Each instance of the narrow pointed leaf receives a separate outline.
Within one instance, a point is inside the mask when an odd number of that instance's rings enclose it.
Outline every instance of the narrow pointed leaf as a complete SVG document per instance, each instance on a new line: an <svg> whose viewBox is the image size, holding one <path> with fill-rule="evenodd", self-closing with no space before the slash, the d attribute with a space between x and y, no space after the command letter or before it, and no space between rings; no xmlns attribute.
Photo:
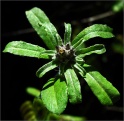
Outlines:
<svg viewBox="0 0 124 121"><path fill-rule="evenodd" d="M31 10L27 11L26 10L26 15L30 23L40 37L41 37L48 48L54 50L57 45L62 43L62 39L61 38L57 32L56 28L54 26L50 21L49 19L44 12L40 9L36 7L32 8Z"/></svg>
<svg viewBox="0 0 124 121"><path fill-rule="evenodd" d="M72 44L74 48L78 48L76 47L80 46L86 41L92 38L96 37L109 38L113 37L115 36L111 33L112 31L112 29L106 25L99 24L95 24L91 26L86 28L82 31L73 39Z"/></svg>
<svg viewBox="0 0 124 121"><path fill-rule="evenodd" d="M65 75L64 74L65 69L64 71L65 65L64 66L62 62L60 65L59 63L59 69L58 74L61 76Z"/></svg>
<svg viewBox="0 0 124 121"><path fill-rule="evenodd" d="M46 73L51 70L57 67L56 63L53 61L52 61L48 63L39 68L36 73L36 76L40 78Z"/></svg>
<svg viewBox="0 0 124 121"><path fill-rule="evenodd" d="M64 44L66 44L70 42L71 38L71 24L66 24L65 22L64 26L65 24L65 29L64 40Z"/></svg>
<svg viewBox="0 0 124 121"><path fill-rule="evenodd" d="M84 78L86 74L86 73L85 69L79 64L77 63L75 64L74 65L74 66L80 73Z"/></svg>
<svg viewBox="0 0 124 121"><path fill-rule="evenodd" d="M84 42L92 38L96 37L100 36L98 37L105 38L109 38L114 37L112 33L108 32L92 32L88 34L83 37L83 40L82 40L78 42L74 45L75 50L79 50L82 46ZM80 43L80 44L79 45L79 43Z"/></svg>
<svg viewBox="0 0 124 121"><path fill-rule="evenodd" d="M43 53L45 50L45 48L43 48L37 45L32 45L34 44L27 43L23 41L13 41L8 43L3 51L4 52L12 53L13 54L23 56L33 57L40 58L49 59L49 56L47 54L43 54Z"/></svg>
<svg viewBox="0 0 124 121"><path fill-rule="evenodd" d="M68 99L67 91L67 87L65 81L62 79L55 79L53 78L49 80L44 86L42 91L41 92L41 97L44 104L49 111L56 114L61 114L65 109L67 105Z"/></svg>
<svg viewBox="0 0 124 121"><path fill-rule="evenodd" d="M97 71L90 66L89 67L85 67L86 73L87 71L85 78L84 78L94 94L99 100L103 105L113 105L113 103L117 101L119 99L120 95L117 89L104 77Z"/></svg>
<svg viewBox="0 0 124 121"><path fill-rule="evenodd" d="M92 25L88 27L83 30L73 39L72 43L73 45L81 39L81 41L83 37L88 34L92 32L112 32L112 28L108 27L107 25L99 24L95 24L93 25Z"/></svg>
<svg viewBox="0 0 124 121"><path fill-rule="evenodd" d="M85 48L79 49L81 50L76 51L77 56L78 54L77 58L81 58L86 56L89 55L94 54L92 53L98 54L102 54L106 52L106 50L103 44L95 44L95 45Z"/></svg>
<svg viewBox="0 0 124 121"><path fill-rule="evenodd" d="M81 89L79 81L77 76L73 69L67 69L64 74L66 79L68 90L69 99L70 103L76 103L81 102L82 98L81 93Z"/></svg>
<svg viewBox="0 0 124 121"><path fill-rule="evenodd" d="M81 65L83 65L85 62L83 58L81 56L81 59L78 55L76 58L76 62Z"/></svg>
<svg viewBox="0 0 124 121"><path fill-rule="evenodd" d="M56 52L55 50L46 50L42 53L50 56L54 56Z"/></svg>

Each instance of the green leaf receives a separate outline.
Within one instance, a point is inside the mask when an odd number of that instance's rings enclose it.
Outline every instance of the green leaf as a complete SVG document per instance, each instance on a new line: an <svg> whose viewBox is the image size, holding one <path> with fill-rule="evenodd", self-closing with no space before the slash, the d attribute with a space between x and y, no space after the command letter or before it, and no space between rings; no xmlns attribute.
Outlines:
<svg viewBox="0 0 124 121"><path fill-rule="evenodd" d="M91 66L87 66L86 68L85 66L86 73L87 71L85 78L84 78L94 94L99 100L102 103L100 104L107 105L113 105L113 103L117 101L119 99L120 95L117 89L104 77L97 71L92 67Z"/></svg>
<svg viewBox="0 0 124 121"><path fill-rule="evenodd" d="M91 39L89 38L99 37L97 36L104 38L109 38L113 37L113 34L109 32L92 32L88 34L83 37L83 38L85 41ZM76 43L76 47L75 50L81 49L80 48L80 46L81 48L84 41L82 40L80 44L78 46Z"/></svg>
<svg viewBox="0 0 124 121"><path fill-rule="evenodd" d="M95 24L91 26L86 28L82 31L73 39L72 44L74 48L79 48L80 45L81 47L83 43L88 40L95 37L110 38L115 36L111 33L112 31L112 29L106 25L99 24Z"/></svg>
<svg viewBox="0 0 124 121"><path fill-rule="evenodd" d="M40 78L49 71L57 67L56 63L54 61L50 61L50 62L44 65L37 70L36 75L36 76Z"/></svg>
<svg viewBox="0 0 124 121"><path fill-rule="evenodd" d="M55 50L46 50L42 53L50 56L54 56L56 52Z"/></svg>
<svg viewBox="0 0 124 121"><path fill-rule="evenodd" d="M33 87L27 87L26 90L27 93L33 96L38 97L40 94L40 90L37 89Z"/></svg>
<svg viewBox="0 0 124 121"><path fill-rule="evenodd" d="M112 7L112 11L114 12L118 12L123 11L124 7L124 1L122 0L118 0L120 1L116 1L114 5Z"/></svg>
<svg viewBox="0 0 124 121"><path fill-rule="evenodd" d="M81 102L82 101L81 90L80 84L77 76L73 69L67 69L64 74L66 79L68 90L69 99L70 103L74 103Z"/></svg>
<svg viewBox="0 0 124 121"><path fill-rule="evenodd" d="M71 115L64 114L60 115L60 116L62 120L63 121L86 121L87 120L86 117L82 117Z"/></svg>
<svg viewBox="0 0 124 121"><path fill-rule="evenodd" d="M48 121L50 112L46 108L44 105L42 99L38 97L35 97L33 101L33 108L36 116L36 120L35 121L40 121L41 119L45 121L47 120ZM34 120L33 121L34 121Z"/></svg>
<svg viewBox="0 0 124 121"><path fill-rule="evenodd" d="M75 58L80 58L84 57L88 55L90 55L94 53L99 54L104 54L102 53L106 52L106 50L103 44L95 44L95 45L85 48L79 49L81 50L76 51L76 55L79 55Z"/></svg>
<svg viewBox="0 0 124 121"><path fill-rule="evenodd" d="M64 23L65 27L64 42L64 44L66 44L70 42L71 38L71 24L68 24Z"/></svg>
<svg viewBox="0 0 124 121"><path fill-rule="evenodd" d="M50 22L48 18L42 10L36 7L32 8L31 10L27 11L26 10L26 15L30 23L40 37L41 37L48 48L54 50L57 45L60 44L58 45L62 44L62 40L53 24Z"/></svg>
<svg viewBox="0 0 124 121"><path fill-rule="evenodd" d="M74 65L74 66L80 73L84 78L86 74L86 73L85 69L79 64L77 63L75 64Z"/></svg>
<svg viewBox="0 0 124 121"><path fill-rule="evenodd" d="M13 41L8 43L3 51L3 52L7 52L17 55L24 56L33 57L40 58L49 59L49 56L47 54L43 54L43 53L45 50L45 49L37 45L32 45L34 44L27 43L23 41Z"/></svg>
<svg viewBox="0 0 124 121"><path fill-rule="evenodd" d="M83 58L81 56L81 59L78 55L76 58L76 62L81 65L83 65L85 62Z"/></svg>
<svg viewBox="0 0 124 121"><path fill-rule="evenodd" d="M41 97L43 102L47 109L53 113L60 114L65 110L66 106L68 101L67 88L65 81L61 78L62 79L57 78L55 79L53 78L49 80L44 86L42 91L41 92Z"/></svg>

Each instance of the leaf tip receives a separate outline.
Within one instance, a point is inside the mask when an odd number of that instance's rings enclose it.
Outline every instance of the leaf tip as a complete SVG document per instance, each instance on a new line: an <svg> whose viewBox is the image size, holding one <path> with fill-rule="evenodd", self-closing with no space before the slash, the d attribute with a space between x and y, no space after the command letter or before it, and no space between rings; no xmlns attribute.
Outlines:
<svg viewBox="0 0 124 121"><path fill-rule="evenodd" d="M5 53L6 52L6 48L1 52Z"/></svg>
<svg viewBox="0 0 124 121"><path fill-rule="evenodd" d="M40 78L38 72L36 72L36 77Z"/></svg>

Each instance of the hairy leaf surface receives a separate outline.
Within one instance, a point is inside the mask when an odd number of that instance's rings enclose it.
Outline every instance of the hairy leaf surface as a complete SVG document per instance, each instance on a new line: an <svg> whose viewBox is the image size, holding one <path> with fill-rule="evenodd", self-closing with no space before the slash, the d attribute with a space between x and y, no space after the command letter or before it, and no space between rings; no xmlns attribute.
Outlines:
<svg viewBox="0 0 124 121"><path fill-rule="evenodd" d="M92 67L90 66L86 67L85 66L86 73L87 71L85 78L84 78L94 94L99 100L103 105L113 105L113 103L117 101L119 99L120 95L118 91L112 84L113 83L111 83L97 71Z"/></svg>
<svg viewBox="0 0 124 121"><path fill-rule="evenodd" d="M77 58L81 58L86 56L89 55L94 54L92 53L98 54L102 54L106 52L106 50L103 44L95 44L95 45L85 48L79 49L81 50L76 51L77 56L78 54Z"/></svg>
<svg viewBox="0 0 124 121"><path fill-rule="evenodd" d="M74 64L74 66L80 73L84 78L86 74L86 73L85 69L83 68L84 67L79 64L79 63L75 63L77 64Z"/></svg>
<svg viewBox="0 0 124 121"><path fill-rule="evenodd" d="M37 70L36 75L36 76L40 78L49 71L57 67L56 63L54 61L50 61L50 62L44 65Z"/></svg>
<svg viewBox="0 0 124 121"><path fill-rule="evenodd" d="M71 38L71 24L66 24L65 22L64 26L65 24L65 29L64 40L64 44L66 44L70 42Z"/></svg>
<svg viewBox="0 0 124 121"><path fill-rule="evenodd" d="M111 33L112 31L112 29L106 25L99 24L95 24L86 28L82 31L73 39L72 43L73 47L77 49L80 48L80 45L81 47L83 43L88 40L95 37L110 38L115 36Z"/></svg>
<svg viewBox="0 0 124 121"><path fill-rule="evenodd" d="M81 102L82 98L81 93L81 89L79 81L77 76L73 69L67 69L64 74L66 79L68 90L69 99L70 103L76 103Z"/></svg>
<svg viewBox="0 0 124 121"><path fill-rule="evenodd" d="M46 54L44 54L45 48L41 47L37 45L32 45L34 44L27 43L23 41L13 41L8 43L3 51L4 52L12 53L13 54L23 56L33 57L40 58L49 59L49 56Z"/></svg>
<svg viewBox="0 0 124 121"><path fill-rule="evenodd" d="M30 23L40 37L41 37L48 48L54 50L57 45L62 43L62 39L61 38L57 32L56 28L54 26L49 20L48 18L42 10L36 7L32 8L31 10L27 11L26 10L26 15Z"/></svg>

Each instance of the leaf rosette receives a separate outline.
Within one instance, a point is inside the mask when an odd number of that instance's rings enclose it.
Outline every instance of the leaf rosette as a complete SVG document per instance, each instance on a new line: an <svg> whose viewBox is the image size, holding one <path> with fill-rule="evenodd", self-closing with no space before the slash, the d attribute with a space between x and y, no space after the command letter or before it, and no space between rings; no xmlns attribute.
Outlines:
<svg viewBox="0 0 124 121"><path fill-rule="evenodd" d="M115 37L112 33L112 28L108 27L107 25L97 24L92 25L88 27L83 30L71 41L71 34L72 30L71 28L71 24L67 23L64 23L65 27L64 40L62 40L56 29L44 12L40 9L36 7L35 7L30 10L25 12L27 13L26 14L27 18L34 29L49 49L50 50L46 50L45 48L22 41L13 41L7 44L3 52L8 52L16 55L32 57L44 59L51 59L51 61L47 63L38 69L36 73L37 77L41 78L42 77L48 72L57 67L59 68L58 75L54 78L49 79L47 83L43 86L43 88L41 92L41 98L44 104L48 110L54 113L59 114L63 112L65 109L69 98L69 102L74 104L82 101L81 88L80 83L78 79L77 73L78 73L84 78L96 97L98 98L100 102L104 105L111 105L116 101L118 100L120 95L118 91L110 82L91 66L86 64L84 60L84 57L92 54L102 54L106 52L105 46L102 44L96 44L89 47L83 48L82 47L84 43L85 42L95 37L108 38Z"/></svg>

